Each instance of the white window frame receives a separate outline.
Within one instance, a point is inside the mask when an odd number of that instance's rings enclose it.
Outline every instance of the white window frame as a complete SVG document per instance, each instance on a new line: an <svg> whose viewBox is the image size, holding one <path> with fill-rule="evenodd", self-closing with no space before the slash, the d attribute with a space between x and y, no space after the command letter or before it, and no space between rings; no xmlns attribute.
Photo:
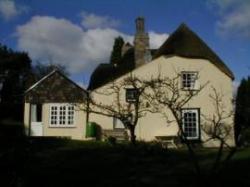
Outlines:
<svg viewBox="0 0 250 187"><path fill-rule="evenodd" d="M184 71L182 72L181 73L181 81L182 89L185 90L198 90L198 80L197 82L198 76L198 72L192 71ZM186 77L186 80L184 80L184 75L187 75L185 76L188 77L188 75L191 77L189 81L188 79ZM185 84L189 84L187 83L189 82L190 86L185 86Z"/></svg>
<svg viewBox="0 0 250 187"><path fill-rule="evenodd" d="M200 119L199 115L200 113L199 108L194 108L196 109L183 109L181 110L182 122L182 129L185 134L185 123L184 114L187 113L195 113L196 115L196 126L195 124L196 132L196 136L194 137L195 136L190 137L186 135L185 139L186 138L188 140L199 140L200 138Z"/></svg>
<svg viewBox="0 0 250 187"><path fill-rule="evenodd" d="M51 103L49 106L49 127L57 127L61 128L66 127L75 127L75 108L72 104L64 103ZM60 124L60 107L65 107L65 115L64 113L65 118L65 120L64 118L65 124ZM53 116L56 116L55 121L57 122L54 124L52 124L52 107L57 107L56 110L56 114ZM69 112L72 112L72 111L69 110L70 107L73 107L73 114L73 118L71 119L70 118ZM72 124L69 124L69 120L71 120L72 120Z"/></svg>

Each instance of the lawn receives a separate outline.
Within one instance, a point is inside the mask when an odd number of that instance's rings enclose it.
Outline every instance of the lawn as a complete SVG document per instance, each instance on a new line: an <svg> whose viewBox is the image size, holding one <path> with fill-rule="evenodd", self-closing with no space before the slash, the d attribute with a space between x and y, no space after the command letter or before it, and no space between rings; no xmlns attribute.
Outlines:
<svg viewBox="0 0 250 187"><path fill-rule="evenodd" d="M141 142L135 147L125 143L123 144L112 145L104 142L89 142L60 139L21 139L10 140L1 142L0 162L1 178L2 186L28 186L32 187L67 186L150 186L199 186L195 177L193 168L186 150L172 150L162 149L158 144L146 143ZM209 181L214 180L213 186L222 186L222 184L229 186L233 185L242 186L250 186L250 148L238 150L231 163L224 167L220 173L214 179L204 178L204 185ZM204 171L210 167L212 158L213 159L217 150L199 149L199 158L202 164Z"/></svg>

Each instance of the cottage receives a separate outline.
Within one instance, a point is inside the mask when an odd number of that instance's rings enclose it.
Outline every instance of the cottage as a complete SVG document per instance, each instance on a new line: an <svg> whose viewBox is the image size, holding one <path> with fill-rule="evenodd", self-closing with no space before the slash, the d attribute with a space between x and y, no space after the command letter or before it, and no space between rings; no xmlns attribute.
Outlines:
<svg viewBox="0 0 250 187"><path fill-rule="evenodd" d="M144 19L140 17L136 19L136 32L134 40L134 46L128 43L124 45L122 52L123 56L120 63L115 65L109 64L102 64L98 66L92 75L88 89L91 90L91 96L105 104L114 102L117 99L111 95L107 95L99 94L110 85L123 80L131 74L142 79L148 79L159 75L166 76L173 79L177 74L180 75L179 85L182 87L182 94L190 90L200 89L201 85L206 85L199 94L190 100L180 111L184 117L183 120L183 128L189 140L203 142L205 146L218 146L218 142L209 139L208 134L203 131L204 121L204 116L212 118L216 112L216 108L211 100L211 96L215 90L221 95L223 95L223 111L230 113L233 109L233 91L232 83L234 76L230 69L225 64L207 45L206 43L185 24L181 24L169 37L162 45L159 49L150 49L149 42L149 38L144 26ZM154 140L158 137L177 136L179 129L176 123L168 124L161 114L157 114L147 113L144 117L139 119L135 132L137 139L142 140L150 141ZM96 114L90 114L90 121L94 121L101 126L101 128L115 131L122 128L121 122L117 119L114 119ZM225 121L229 125L231 130L226 141L229 145L234 145L233 130L233 115ZM122 102L126 103L125 95L129 94L130 90L124 87L123 92L124 97ZM175 120L169 111L170 121Z"/></svg>
<svg viewBox="0 0 250 187"><path fill-rule="evenodd" d="M143 79L149 79L161 75L173 78L176 74L180 75L179 82L182 90L182 94L190 90L199 90L201 86L206 84L202 91L188 102L180 111L183 116L183 126L188 140L192 141L201 142L206 146L214 147L219 145L217 141L209 140L208 134L203 130L204 122L204 116L209 117L213 117L217 111L211 98L214 89L223 96L223 111L230 113L233 109L233 89L232 82L234 79L234 75L221 59L207 45L204 41L185 24L181 24L168 38L159 49L150 49L148 33L145 30L144 19L140 17L136 19L136 32L134 40L134 45L127 43L122 47L122 60L117 64L100 64L92 74L88 88L90 95L97 101L108 104L112 103L117 99L112 94L108 95L98 94L108 86L123 80L131 74ZM87 114L82 110L77 110L76 106L86 103L88 93L60 72L54 71L27 89L25 96L25 106L24 121L27 133L32 136L57 136L70 137L74 139L85 139L86 129L86 125L88 121L96 123L101 130L102 134L120 135L125 134L126 130L120 120L116 118L109 117L94 113ZM169 123L158 113L146 113L146 115L139 119L135 132L137 139L141 140L150 141L154 140L158 137L173 137L177 136L179 129L176 123ZM231 129L226 141L230 145L234 145L233 126L233 116L226 118L226 123ZM134 91L128 88L123 88L121 101L125 103L130 99L133 99ZM173 121L173 117L169 112L169 121Z"/></svg>

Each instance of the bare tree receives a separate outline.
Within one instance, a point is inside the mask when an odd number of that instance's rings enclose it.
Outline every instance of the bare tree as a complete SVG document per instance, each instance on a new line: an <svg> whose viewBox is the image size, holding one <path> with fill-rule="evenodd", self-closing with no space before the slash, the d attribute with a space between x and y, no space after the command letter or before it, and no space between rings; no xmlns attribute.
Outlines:
<svg viewBox="0 0 250 187"><path fill-rule="evenodd" d="M177 74L175 77L171 78L159 75L157 78L153 78L149 81L147 83L152 91L146 93L147 98L150 102L152 107L157 107L156 110L161 113L165 117L168 124L174 122L178 125L179 133L178 131L178 136L186 146L188 150L196 172L200 180L202 174L200 165L198 157L198 153L192 143L189 141L184 128L183 127L183 117L181 111L193 98L199 95L202 91L210 82L206 82L197 89L188 89L183 91L183 89L180 82L181 78L181 74ZM227 140L232 137L232 130L233 124L231 124L232 120L230 120L233 114L232 112L227 110L223 102L223 95L217 92L215 88L212 88L214 93L209 96L214 107L214 112L212 116L208 116L202 115L204 122L202 126L202 130L208 137L206 141L214 140L219 142L220 146L216 155L216 158L211 169L212 173L215 173L220 165L224 163L229 161L232 157L236 150L236 147L229 145ZM226 147L229 151L224 152ZM227 156L224 156L223 153L227 153ZM198 78L197 74L196 81Z"/></svg>
<svg viewBox="0 0 250 187"><path fill-rule="evenodd" d="M178 131L178 136L181 140L187 147L192 159L197 174L200 174L200 166L198 160L191 143L188 140L183 128L183 120L181 112L182 108L194 97L198 95L208 83L208 82L203 85L201 85L199 89L188 89L184 91L183 90L180 82L181 78L181 74L176 73L177 75L172 78L164 76L163 77L160 73L157 78L153 78L146 83L150 86L151 91L146 94L147 99L150 101L152 107L158 107L154 109L163 114L166 119L167 124L170 124L174 122L178 125L179 133ZM199 78L197 73L196 80ZM173 119L170 118L173 117Z"/></svg>
<svg viewBox="0 0 250 187"><path fill-rule="evenodd" d="M69 73L67 68L66 67L66 66L56 63L53 63L51 60L50 63L46 64L42 63L38 61L37 61L33 68L33 73L36 79L39 80L54 70L58 70L64 74L68 76L69 76Z"/></svg>
<svg viewBox="0 0 250 187"><path fill-rule="evenodd" d="M148 84L144 83L146 82L131 74L122 80L109 83L105 88L100 89L94 93L94 97L89 96L88 106L84 106L84 110L88 111L89 113L93 113L115 118L119 119L123 124L125 128L129 130L130 134L130 140L132 144L136 144L136 138L135 131L139 118L143 117L147 112L154 112L150 107L148 102L146 102L145 95L144 93L148 86ZM112 102L103 102L97 99L98 96L105 97L112 97ZM125 88L130 91L129 95L125 92Z"/></svg>
<svg viewBox="0 0 250 187"><path fill-rule="evenodd" d="M234 113L233 111L227 111L226 106L223 101L224 96L223 94L218 92L213 86L212 88L213 92L210 96L211 101L213 104L215 112L214 114L210 116L202 115L203 119L203 131L208 135L208 139L205 141L209 141L214 140L218 142L219 142L219 148L217 152L215 160L213 163L211 170L212 173L217 173L220 168L220 166L228 162L236 152L237 148L234 144L228 142L233 139L233 120L232 120Z"/></svg>

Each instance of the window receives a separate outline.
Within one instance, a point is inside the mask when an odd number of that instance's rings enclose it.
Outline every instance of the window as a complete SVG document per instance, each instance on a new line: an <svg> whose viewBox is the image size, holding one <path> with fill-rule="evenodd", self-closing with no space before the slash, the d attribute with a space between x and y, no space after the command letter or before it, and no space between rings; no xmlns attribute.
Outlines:
<svg viewBox="0 0 250 187"><path fill-rule="evenodd" d="M65 127L74 126L74 106L69 105L65 104L51 104L50 109L50 126L53 127Z"/></svg>
<svg viewBox="0 0 250 187"><path fill-rule="evenodd" d="M130 89L126 89L126 101L129 102L136 102L138 98L138 90L133 88L128 88Z"/></svg>
<svg viewBox="0 0 250 187"><path fill-rule="evenodd" d="M114 117L113 120L113 128L116 129L124 129L124 125L123 124L119 119Z"/></svg>
<svg viewBox="0 0 250 187"><path fill-rule="evenodd" d="M187 139L188 140L199 140L200 136L199 121L199 109L183 109L182 112L182 123L183 121L182 127L184 132Z"/></svg>
<svg viewBox="0 0 250 187"><path fill-rule="evenodd" d="M182 80L181 79L182 84L182 88L186 90L191 90L196 89L197 76L197 72L182 72L181 76Z"/></svg>

